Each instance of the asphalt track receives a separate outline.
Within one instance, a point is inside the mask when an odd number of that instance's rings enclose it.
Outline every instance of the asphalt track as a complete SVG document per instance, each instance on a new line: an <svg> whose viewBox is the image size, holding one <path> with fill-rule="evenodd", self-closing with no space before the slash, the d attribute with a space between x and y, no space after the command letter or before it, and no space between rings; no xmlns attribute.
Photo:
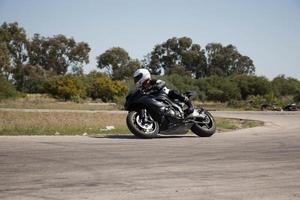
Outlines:
<svg viewBox="0 0 300 200"><path fill-rule="evenodd" d="M229 200L254 199L300 199L300 112L215 112L215 116L255 119L266 121L266 126L217 134L210 138L200 138L192 136L163 137L150 140L144 140L129 136L92 137L80 136L4 136L0 137L0 200L29 199L63 200L70 199L98 199L102 200L139 199L193 199L197 200L202 199L208 200L213 199Z"/></svg>

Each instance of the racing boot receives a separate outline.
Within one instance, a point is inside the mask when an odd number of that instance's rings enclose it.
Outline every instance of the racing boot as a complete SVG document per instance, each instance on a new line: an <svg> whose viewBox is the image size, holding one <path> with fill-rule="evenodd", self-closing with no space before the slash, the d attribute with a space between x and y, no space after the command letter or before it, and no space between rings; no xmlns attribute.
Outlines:
<svg viewBox="0 0 300 200"><path fill-rule="evenodd" d="M185 111L185 116L187 117L194 112L194 106L192 104L191 100L187 98L186 97L187 101L186 99L185 103L188 107Z"/></svg>

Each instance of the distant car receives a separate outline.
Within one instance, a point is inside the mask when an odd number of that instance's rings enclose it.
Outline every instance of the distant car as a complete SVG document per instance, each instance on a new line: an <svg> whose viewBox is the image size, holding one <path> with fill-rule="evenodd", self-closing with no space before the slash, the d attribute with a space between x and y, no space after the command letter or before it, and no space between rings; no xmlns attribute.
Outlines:
<svg viewBox="0 0 300 200"><path fill-rule="evenodd" d="M288 104L288 105L284 107L284 110L289 111L297 111L298 109L296 104L294 103L290 103L292 104Z"/></svg>

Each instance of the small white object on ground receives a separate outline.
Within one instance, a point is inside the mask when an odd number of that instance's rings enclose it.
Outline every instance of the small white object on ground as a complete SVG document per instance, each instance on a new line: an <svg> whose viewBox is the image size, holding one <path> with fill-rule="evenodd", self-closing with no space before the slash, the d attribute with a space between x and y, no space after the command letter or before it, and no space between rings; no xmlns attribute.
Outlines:
<svg viewBox="0 0 300 200"><path fill-rule="evenodd" d="M116 128L113 126L106 126L105 129L101 129L101 131L107 131L114 130Z"/></svg>
<svg viewBox="0 0 300 200"><path fill-rule="evenodd" d="M116 128L113 126L106 126L107 131L108 130L112 130Z"/></svg>

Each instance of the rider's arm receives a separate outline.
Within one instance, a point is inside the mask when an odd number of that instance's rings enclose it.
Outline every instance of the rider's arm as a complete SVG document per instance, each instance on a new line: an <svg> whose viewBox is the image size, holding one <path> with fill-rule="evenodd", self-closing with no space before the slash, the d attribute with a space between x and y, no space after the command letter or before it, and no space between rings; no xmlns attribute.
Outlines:
<svg viewBox="0 0 300 200"><path fill-rule="evenodd" d="M154 82L153 90L159 91L163 91L164 93L168 95L170 90L166 87L166 85L165 81L159 80L152 80L156 82Z"/></svg>
<svg viewBox="0 0 300 200"><path fill-rule="evenodd" d="M186 102L189 100L186 96L182 94L175 90L169 90L168 96L172 99L178 99L179 101Z"/></svg>

